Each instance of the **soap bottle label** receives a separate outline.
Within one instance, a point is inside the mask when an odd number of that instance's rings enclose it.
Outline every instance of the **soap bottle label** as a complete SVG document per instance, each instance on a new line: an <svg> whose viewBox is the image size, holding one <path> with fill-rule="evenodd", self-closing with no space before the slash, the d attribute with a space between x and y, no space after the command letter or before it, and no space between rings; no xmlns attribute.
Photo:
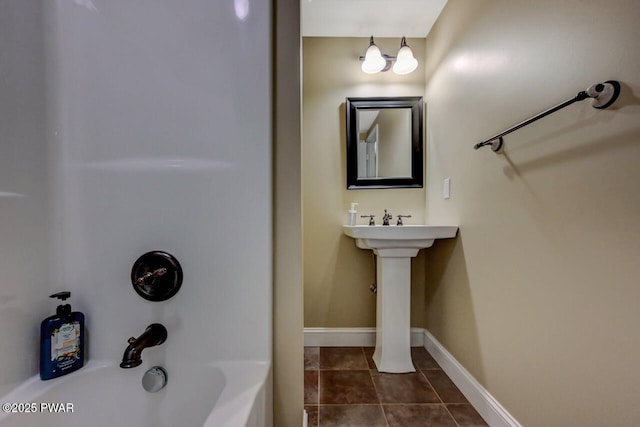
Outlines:
<svg viewBox="0 0 640 427"><path fill-rule="evenodd" d="M80 341L80 325L78 321L70 323L65 323L63 324L52 332L51 341L51 361L57 361L58 366L63 369L67 366L73 364L76 359L79 359Z"/></svg>

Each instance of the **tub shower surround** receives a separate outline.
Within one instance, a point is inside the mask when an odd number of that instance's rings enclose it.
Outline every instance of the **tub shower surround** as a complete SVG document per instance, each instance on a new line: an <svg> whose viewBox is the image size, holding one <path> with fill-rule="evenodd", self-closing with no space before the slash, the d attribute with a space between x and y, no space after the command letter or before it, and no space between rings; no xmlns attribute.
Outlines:
<svg viewBox="0 0 640 427"><path fill-rule="evenodd" d="M0 37L19 46L25 40L40 40L41 48L29 50L39 60L15 62L25 68L16 70L17 87L41 88L30 104L43 108L44 119L24 126L46 124L39 138L9 138L10 143L37 157L41 174L27 176L46 191L38 195L45 217L38 220L46 228L34 238L48 248L37 265L50 265L38 286L47 292L65 288L77 297L74 308L87 314L89 362L83 369L47 384L32 384L32 359L0 358L0 371L17 373L2 381L4 400L18 398L13 392L31 390L19 396L38 402L73 402L74 414L31 414L28 425L97 425L101 413L115 425L176 425L269 426L270 418L271 312L272 225L271 210L271 5L265 2L213 2L206 0L141 0L43 1L7 1L2 12L37 24L33 34L18 34L19 25L0 28ZM155 302L142 299L130 286L129 268L139 255L160 248L176 256L185 270L183 289L168 301ZM119 369L127 338L154 323L165 325L169 338L164 344L145 349L139 368ZM168 371L168 386L156 393L145 393L140 383L144 372L157 365ZM2 338L16 344L20 353L31 353L21 338L29 329L11 326ZM25 311L36 313L38 321L49 315L38 299L19 293L17 301L26 301ZM10 170L16 172L16 190L33 168L19 157ZM24 425L27 414L6 414L0 425ZM25 53L2 42L0 46L10 63ZM41 85L31 85L29 69L40 63ZM127 422L115 422L114 417L126 417ZM11 203L29 200L30 194ZM21 113L20 121L32 117Z"/></svg>
<svg viewBox="0 0 640 427"><path fill-rule="evenodd" d="M265 425L265 408L268 390L266 386L269 367L269 363L253 362L215 362L199 365L168 363L167 369L171 376L171 384L156 393L149 393L141 387L141 378L144 370L123 370L115 363L104 361L91 361L83 369L56 380L43 383L36 376L2 399L3 403L36 402L36 407L26 412L23 407L0 413L0 427L21 427L27 425L35 427L59 426L72 427L152 426L161 427L190 426L217 427L261 427ZM51 406L42 408L42 404L56 405L63 404L64 411Z"/></svg>

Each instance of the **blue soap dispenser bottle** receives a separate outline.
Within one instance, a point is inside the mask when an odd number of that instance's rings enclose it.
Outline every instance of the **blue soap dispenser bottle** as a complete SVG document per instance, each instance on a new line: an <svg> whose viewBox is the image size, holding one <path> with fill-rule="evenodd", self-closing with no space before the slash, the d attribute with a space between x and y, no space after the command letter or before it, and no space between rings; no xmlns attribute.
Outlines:
<svg viewBox="0 0 640 427"><path fill-rule="evenodd" d="M42 321L41 326L40 376L42 380L47 380L61 376L77 370L83 366L85 357L84 346L84 314L80 312L72 312L70 304L62 304L57 307L55 315L49 317ZM49 296L64 301L70 297L70 292L64 291Z"/></svg>

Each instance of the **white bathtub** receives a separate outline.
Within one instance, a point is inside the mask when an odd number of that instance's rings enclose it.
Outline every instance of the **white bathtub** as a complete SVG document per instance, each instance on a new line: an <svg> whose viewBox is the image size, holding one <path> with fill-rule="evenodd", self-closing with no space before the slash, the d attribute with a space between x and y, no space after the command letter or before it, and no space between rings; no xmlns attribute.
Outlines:
<svg viewBox="0 0 640 427"><path fill-rule="evenodd" d="M267 417L269 413L265 391L270 367L268 363L256 362L217 362L206 365L165 365L168 375L167 387L156 393L148 393L142 388L141 381L143 375L149 367L145 364L133 369L122 369L116 364L90 361L84 368L66 376L44 382L36 376L0 399L0 403L14 405L7 409L18 411L7 413L5 405L0 413L0 427L114 427L268 427ZM63 408L69 412L58 412Z"/></svg>

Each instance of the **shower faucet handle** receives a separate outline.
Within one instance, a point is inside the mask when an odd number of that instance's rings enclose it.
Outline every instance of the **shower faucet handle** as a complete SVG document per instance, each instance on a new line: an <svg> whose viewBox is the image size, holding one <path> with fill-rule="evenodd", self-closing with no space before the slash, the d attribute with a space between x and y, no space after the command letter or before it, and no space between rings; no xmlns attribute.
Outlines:
<svg viewBox="0 0 640 427"><path fill-rule="evenodd" d="M403 224L402 218L411 218L411 215L397 215L397 226L402 226Z"/></svg>
<svg viewBox="0 0 640 427"><path fill-rule="evenodd" d="M143 286L147 286L150 279L154 279L162 276L166 274L168 270L164 266L153 271L150 271L140 276L135 282L136 285Z"/></svg>
<svg viewBox="0 0 640 427"><path fill-rule="evenodd" d="M361 215L361 218L369 218L369 226L374 226L375 224L374 217L376 216L372 214L370 215Z"/></svg>

